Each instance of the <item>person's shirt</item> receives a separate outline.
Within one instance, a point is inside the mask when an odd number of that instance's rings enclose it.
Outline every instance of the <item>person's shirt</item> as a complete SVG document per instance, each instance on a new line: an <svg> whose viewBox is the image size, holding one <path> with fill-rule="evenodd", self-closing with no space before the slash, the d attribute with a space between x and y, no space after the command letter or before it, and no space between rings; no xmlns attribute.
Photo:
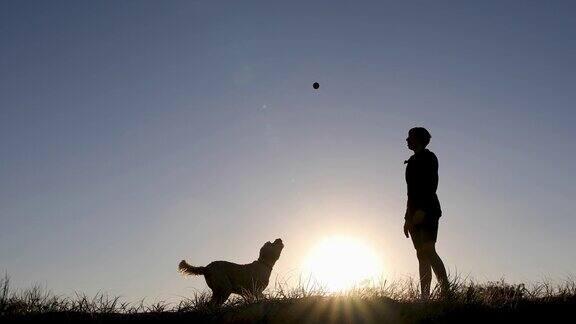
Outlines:
<svg viewBox="0 0 576 324"><path fill-rule="evenodd" d="M405 163L407 163L405 175L407 186L407 194L408 198L405 219L410 220L415 212L420 209L424 211L428 216L440 217L442 212L436 192L438 184L438 160L435 154L427 149L421 151L412 155Z"/></svg>

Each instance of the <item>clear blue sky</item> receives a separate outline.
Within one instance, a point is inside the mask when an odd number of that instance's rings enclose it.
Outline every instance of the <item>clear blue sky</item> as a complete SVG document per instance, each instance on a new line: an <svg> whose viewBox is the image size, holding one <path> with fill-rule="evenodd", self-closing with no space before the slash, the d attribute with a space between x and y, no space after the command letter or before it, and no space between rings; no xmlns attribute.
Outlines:
<svg viewBox="0 0 576 324"><path fill-rule="evenodd" d="M485 281L502 277L511 281L561 278L576 269L574 200L576 179L574 131L576 120L576 7L570 1L412 1L408 3L311 1L97 1L5 1L0 4L0 268L8 272L17 287L39 282L60 293L107 291L129 297L170 298L206 288L202 278L182 280L175 268L182 257L199 266L215 259L250 263L263 242L281 237L287 245L272 276L296 272L304 253L323 235L344 234L362 236L381 253L389 276L417 274L417 261L410 241L401 234L405 203L404 160L410 155L404 141L409 127L426 126L433 136L430 148L440 159L439 196L444 210L437 248L449 268ZM317 92L311 88L315 80L322 86Z"/></svg>

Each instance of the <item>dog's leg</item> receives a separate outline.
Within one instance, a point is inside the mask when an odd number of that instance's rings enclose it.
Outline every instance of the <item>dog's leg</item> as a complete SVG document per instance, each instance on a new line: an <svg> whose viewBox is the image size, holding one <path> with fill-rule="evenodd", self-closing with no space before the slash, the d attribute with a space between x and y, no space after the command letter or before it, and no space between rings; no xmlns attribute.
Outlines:
<svg viewBox="0 0 576 324"><path fill-rule="evenodd" d="M230 296L231 292L226 291L222 290L213 290L213 294L211 299L210 302L211 305L217 307L221 306L228 298Z"/></svg>

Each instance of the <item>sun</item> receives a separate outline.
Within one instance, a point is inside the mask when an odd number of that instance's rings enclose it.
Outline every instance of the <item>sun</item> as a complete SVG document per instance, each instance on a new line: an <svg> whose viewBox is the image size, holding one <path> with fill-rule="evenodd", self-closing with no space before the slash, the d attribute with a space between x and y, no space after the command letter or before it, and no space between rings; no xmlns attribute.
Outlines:
<svg viewBox="0 0 576 324"><path fill-rule="evenodd" d="M377 281L381 277L383 268L382 267L381 259L374 251L371 247L360 240L350 236L331 236L320 241L313 247L304 261L303 267L304 273L324 288L331 292L343 291Z"/></svg>

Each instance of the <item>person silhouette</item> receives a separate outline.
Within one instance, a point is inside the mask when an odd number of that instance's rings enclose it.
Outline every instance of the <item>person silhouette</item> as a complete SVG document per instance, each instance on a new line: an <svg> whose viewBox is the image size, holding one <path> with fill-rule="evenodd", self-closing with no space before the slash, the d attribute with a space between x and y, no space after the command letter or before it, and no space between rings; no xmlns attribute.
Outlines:
<svg viewBox="0 0 576 324"><path fill-rule="evenodd" d="M407 185L407 206L405 216L404 232L406 239L410 237L416 250L419 266L419 273L422 299L427 300L430 294L430 288L433 270L440 285L444 295L449 294L449 283L444 265L435 248L437 238L439 219L442 213L439 200L436 193L438 182L438 160L435 154L426 148L430 141L431 137L430 133L424 127L415 127L409 130L407 141L407 147L415 153L405 162L406 166L405 177Z"/></svg>

